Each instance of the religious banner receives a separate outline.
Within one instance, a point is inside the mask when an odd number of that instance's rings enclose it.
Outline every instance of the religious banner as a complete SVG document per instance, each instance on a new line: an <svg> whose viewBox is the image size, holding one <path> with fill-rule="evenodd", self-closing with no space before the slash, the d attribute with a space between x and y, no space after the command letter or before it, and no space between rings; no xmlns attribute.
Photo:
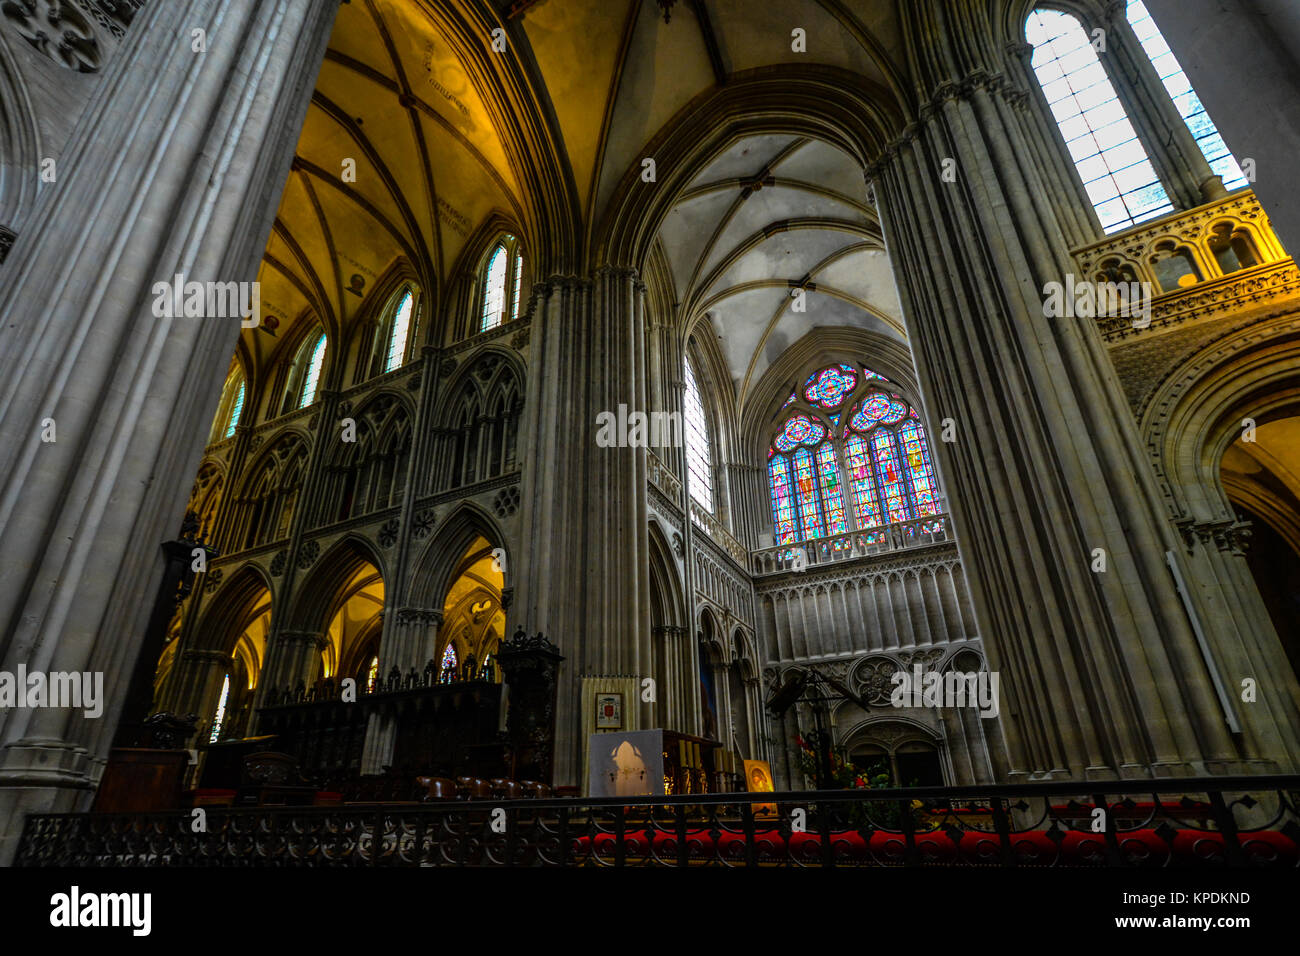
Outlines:
<svg viewBox="0 0 1300 956"><path fill-rule="evenodd" d="M651 730L596 733L589 736L589 780L588 795L592 797L608 797L659 796L665 793L663 764L663 731Z"/></svg>
<svg viewBox="0 0 1300 956"><path fill-rule="evenodd" d="M775 792L769 762L756 760L744 760L744 774L747 790L751 792L763 792L768 793ZM776 804L753 804L753 811L756 816L775 816L777 812Z"/></svg>
<svg viewBox="0 0 1300 956"><path fill-rule="evenodd" d="M617 730L622 728L623 697L622 693L597 693L596 698L596 728L603 730Z"/></svg>

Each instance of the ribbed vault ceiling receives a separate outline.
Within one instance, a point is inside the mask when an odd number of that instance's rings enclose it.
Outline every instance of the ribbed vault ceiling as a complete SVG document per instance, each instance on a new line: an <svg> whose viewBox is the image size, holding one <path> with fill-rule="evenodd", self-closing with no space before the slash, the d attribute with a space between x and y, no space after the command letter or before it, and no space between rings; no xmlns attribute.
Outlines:
<svg viewBox="0 0 1300 956"><path fill-rule="evenodd" d="M638 167L646 146L674 116L736 72L783 64L824 64L855 71L884 89L899 89L893 4L855 0L796 0L779 4L678 0L666 24L656 0L541 0L508 17L509 3L354 0L342 5L261 270L263 308L279 328L243 333L243 345L256 373L293 334L293 324L309 313L343 342L366 298L351 289L360 275L367 293L401 258L413 263L435 296L426 308L436 317L467 243L495 213L517 223L527 244L546 217L539 194L570 218L580 248L625 174ZM816 325L847 324L892 332L901 328L897 300L859 168L844 154L825 144L789 136L759 136L736 142L695 177L661 228L659 243L671 266L681 322L708 313L724 341L728 364L741 393L782 347ZM806 278L815 283L803 315L791 312L787 281ZM487 47L492 23L504 28L511 50L493 55ZM761 174L775 179L742 200L740 180ZM806 30L807 53L791 51L791 29ZM343 181L344 160L355 160L356 182ZM536 163L552 165L539 187Z"/></svg>

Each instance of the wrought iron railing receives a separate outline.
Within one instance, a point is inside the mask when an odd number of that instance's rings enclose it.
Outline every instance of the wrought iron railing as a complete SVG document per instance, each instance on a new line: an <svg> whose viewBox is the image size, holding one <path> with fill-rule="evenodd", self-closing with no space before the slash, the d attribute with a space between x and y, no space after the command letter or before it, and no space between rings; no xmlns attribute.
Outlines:
<svg viewBox="0 0 1300 956"><path fill-rule="evenodd" d="M27 818L16 861L18 866L270 866L795 867L870 866L1057 867L1296 866L1300 853L1300 775L1039 784L1035 785L589 799L564 799L228 809L128 815L34 814Z"/></svg>

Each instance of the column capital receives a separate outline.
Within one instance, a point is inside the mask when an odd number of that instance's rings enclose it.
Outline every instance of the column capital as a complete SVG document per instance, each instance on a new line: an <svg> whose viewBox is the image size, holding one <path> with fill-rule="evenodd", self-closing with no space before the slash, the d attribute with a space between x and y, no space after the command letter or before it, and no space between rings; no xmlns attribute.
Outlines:
<svg viewBox="0 0 1300 956"><path fill-rule="evenodd" d="M233 661L233 655L227 652L208 649L189 649L181 652L181 660L186 662L228 665Z"/></svg>
<svg viewBox="0 0 1300 956"><path fill-rule="evenodd" d="M422 608L411 606L397 608L395 622L400 626L416 624L434 625L441 626L443 619L443 611L439 609Z"/></svg>

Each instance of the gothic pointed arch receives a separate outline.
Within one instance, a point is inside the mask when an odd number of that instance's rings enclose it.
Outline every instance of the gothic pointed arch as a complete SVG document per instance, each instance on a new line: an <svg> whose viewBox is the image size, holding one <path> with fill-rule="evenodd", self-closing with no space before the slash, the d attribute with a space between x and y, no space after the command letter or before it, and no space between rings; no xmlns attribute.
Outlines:
<svg viewBox="0 0 1300 956"><path fill-rule="evenodd" d="M311 443L307 434L295 428L283 431L245 470L245 475L235 503L236 514L231 533L231 544L249 548L287 537L306 475Z"/></svg>
<svg viewBox="0 0 1300 956"><path fill-rule="evenodd" d="M367 567L373 568L382 582L388 580L387 563L382 553L366 536L351 531L333 544L311 564L309 572L298 581L283 619L282 630L323 634L330 622L350 596L346 592L350 583Z"/></svg>
<svg viewBox="0 0 1300 956"><path fill-rule="evenodd" d="M326 476L316 524L326 524L386 509L400 503L409 468L415 411L409 398L400 391L384 388L368 396L357 409L348 411L354 430L347 441L342 430L333 431L327 451Z"/></svg>
<svg viewBox="0 0 1300 956"><path fill-rule="evenodd" d="M683 627L686 619L682 582L678 563L663 530L657 521L651 520L648 526L650 545L650 613L652 629L660 627Z"/></svg>
<svg viewBox="0 0 1300 956"><path fill-rule="evenodd" d="M355 384L400 368L418 357L421 344L429 339L429 297L419 279L418 272L406 257L398 257L386 271L368 289L359 311L362 321L353 325L351 348L356 354L351 382Z"/></svg>
<svg viewBox="0 0 1300 956"><path fill-rule="evenodd" d="M272 581L262 568L249 562L230 575L205 602L191 639L192 647L234 653L236 644L250 624L274 605L275 599Z"/></svg>
<svg viewBox="0 0 1300 956"><path fill-rule="evenodd" d="M480 537L491 543L493 548L502 548L506 559L501 562L506 588L512 585L510 552L505 537L495 519L484 509L472 501L462 501L436 526L435 531L428 543L413 561L409 601L414 607L441 608L448 592L456 577L457 569L471 545Z"/></svg>
<svg viewBox="0 0 1300 956"><path fill-rule="evenodd" d="M444 393L448 397L442 408L440 424L443 436L442 469L436 480L441 488L456 488L499 476L517 468L517 444L526 387L524 370L518 354L508 349L492 346L476 351L451 380Z"/></svg>

